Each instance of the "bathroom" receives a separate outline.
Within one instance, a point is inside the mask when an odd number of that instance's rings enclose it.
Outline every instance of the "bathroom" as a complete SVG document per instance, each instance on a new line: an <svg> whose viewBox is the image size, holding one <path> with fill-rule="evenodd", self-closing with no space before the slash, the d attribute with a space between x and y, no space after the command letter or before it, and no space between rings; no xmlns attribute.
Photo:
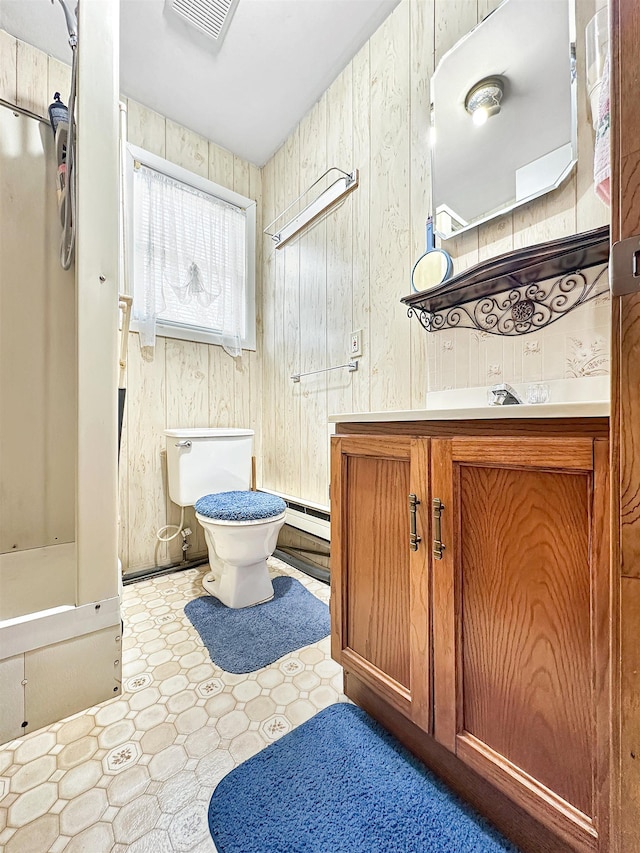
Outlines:
<svg viewBox="0 0 640 853"><path fill-rule="evenodd" d="M374 5L379 16L264 156L222 143L210 117L210 134L194 130L214 102L202 95L199 109L153 91L149 74L136 91L126 80L124 59L135 50L130 29L118 30L118 3L80 1L80 78L78 120L90 161L85 186L79 161L77 277L92 284L77 294L78 327L84 324L76 387L59 379L75 373L74 351L62 351L48 391L57 444L49 457L72 467L77 453L76 513L51 520L66 527L62 547L75 544L73 571L45 562L1 576L0 597L19 596L20 616L62 607L52 618L66 622L79 608L100 606L93 645L78 646L73 661L43 659L40 685L24 671L16 683L15 647L3 647L0 680L3 711L11 705L11 726L27 722L23 752L14 727L5 737L17 762L0 749L0 846L21 850L213 849L209 835L187 847L175 840L171 820L193 804L176 796L165 811L165 793L180 788L205 809L215 786L231 769L276 739L265 730L289 732L331 703L347 703L338 664L331 659L327 639L292 654L289 672L274 666L244 683L214 668L182 612L187 599L201 596L208 551L203 528L189 505L183 523L192 533L161 543L157 534L166 524L179 526L181 510L169 497L166 430L206 427L252 429L257 489L280 496L311 521L295 523L329 541L326 516L332 511L332 568L339 546L330 498L330 434L355 421L339 413L424 412L429 392L433 408L484 408L489 386L507 383L525 399L530 385L562 405L558 382L589 389L584 403L605 405L587 418L611 416L611 528L623 534L613 537L612 562L623 581L612 585L612 639L610 739L618 751L619 771L611 770L611 801L624 803L601 850L637 850L637 771L631 758L637 741L634 634L637 537L633 459L638 381L634 318L638 311L634 295L609 297L607 291L546 329L516 338L459 328L428 333L400 300L413 294L410 272L425 250L425 220L432 206L429 155L431 78L443 56L499 4L490 0L404 0ZM127 335L124 359L116 303L124 274L118 267L118 123L129 144L256 203L255 347L233 359L221 346L158 334L152 353L142 351L136 329ZM593 192L594 127L586 92L585 27L604 3L575 0L578 161L557 189L439 243L452 257L454 277L505 253L590 232L616 222L615 241L634 234L633 211L623 205L614 213ZM70 51L61 6L32 0L30 17L41 23L32 36L19 28L18 4L0 0L0 99L45 117L55 91L68 92ZM330 167L359 174L356 188L280 249L264 231ZM160 703L162 675L179 681L183 672L135 628L156 632L141 615L150 610L155 621L175 615L190 668L196 668L195 688L180 686L168 719L155 718L150 739L134 726L135 716ZM177 728L172 714L203 718L200 728L226 748L186 751L169 776L148 774L152 754L177 755L194 732ZM624 34L634 28L627 22L620 30L618 79L621 158L633 156L633 120L623 101L635 60ZM20 478L13 447L30 429L3 416L1 468ZM12 788L10 780L75 749L84 759L33 772L38 784ZM275 575L291 575L327 603L329 587L275 559ZM30 382L11 356L13 336L2 349L3 381ZM73 503L73 484L61 469L49 470L62 509ZM117 385L126 390L119 463L115 428ZM256 687L271 694L255 720L233 704L254 702ZM61 336L74 312L73 291L54 317ZM24 518L30 506L10 499L2 504L3 518ZM637 14L628 0L620 0L609 9L622 20ZM499 828L526 850L511 815ZM197 52L204 44L181 26L175 32ZM47 28L58 31L59 56L49 56ZM120 10L121 21L148 4L127 1ZM71 440L61 437L68 417L78 426ZM122 656L113 652L120 639L120 594L123 602ZM81 629L59 633L61 651ZM546 826L536 849L553 849ZM586 849L584 839L565 841L566 849ZM18 696L29 678L36 698ZM483 399L470 402L468 388L482 388ZM69 281L52 266L50 284ZM351 335L359 331L359 355L352 355ZM243 19L241 0L227 31ZM358 369L326 370L356 360ZM126 364L121 382L115 379L119 359ZM121 751L122 769L107 766ZM12 556L11 530L2 550ZM419 534L426 503L417 509ZM120 593L117 559L126 583ZM194 767L198 785L186 779ZM117 87L118 49L122 59Z"/></svg>

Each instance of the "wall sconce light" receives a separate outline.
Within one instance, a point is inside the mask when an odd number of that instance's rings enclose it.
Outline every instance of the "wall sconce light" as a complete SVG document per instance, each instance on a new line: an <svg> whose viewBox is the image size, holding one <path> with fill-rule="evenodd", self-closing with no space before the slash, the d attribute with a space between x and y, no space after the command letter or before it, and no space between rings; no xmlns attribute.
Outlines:
<svg viewBox="0 0 640 853"><path fill-rule="evenodd" d="M472 117L474 124L479 126L485 123L489 117L495 115L500 112L504 90L503 81L498 77L489 77L480 81L470 89L465 98L465 108Z"/></svg>

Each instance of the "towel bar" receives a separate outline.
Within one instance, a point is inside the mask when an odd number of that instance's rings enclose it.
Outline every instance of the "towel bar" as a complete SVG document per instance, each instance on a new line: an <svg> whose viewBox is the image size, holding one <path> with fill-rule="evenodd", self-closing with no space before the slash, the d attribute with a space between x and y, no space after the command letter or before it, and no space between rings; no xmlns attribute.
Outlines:
<svg viewBox="0 0 640 853"><path fill-rule="evenodd" d="M347 368L351 372L357 371L358 367L358 361L353 361L346 364L303 373L292 374L290 378L295 382L300 382L301 377Z"/></svg>

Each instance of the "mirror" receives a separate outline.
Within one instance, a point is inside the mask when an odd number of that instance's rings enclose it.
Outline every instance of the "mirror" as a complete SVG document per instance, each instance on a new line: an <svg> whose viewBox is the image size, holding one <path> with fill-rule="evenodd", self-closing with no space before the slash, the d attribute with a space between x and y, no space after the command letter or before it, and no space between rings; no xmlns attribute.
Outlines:
<svg viewBox="0 0 640 853"><path fill-rule="evenodd" d="M572 0L506 0L442 58L431 80L431 144L432 190L436 234L445 239L485 222L558 187L577 163L577 124L575 58L575 24Z"/></svg>
<svg viewBox="0 0 640 853"><path fill-rule="evenodd" d="M426 245L425 252L414 265L411 278L412 290L416 292L423 292L437 286L452 276L453 268L452 259L445 250L435 248L432 217L428 217L426 224Z"/></svg>

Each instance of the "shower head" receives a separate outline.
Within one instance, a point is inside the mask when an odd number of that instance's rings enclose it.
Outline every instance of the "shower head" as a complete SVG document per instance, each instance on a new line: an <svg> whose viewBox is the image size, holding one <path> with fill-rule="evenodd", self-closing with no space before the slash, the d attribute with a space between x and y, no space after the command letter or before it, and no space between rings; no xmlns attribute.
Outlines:
<svg viewBox="0 0 640 853"><path fill-rule="evenodd" d="M69 8L65 0L59 0L64 12L69 36L69 43L73 50L77 44L77 21L76 16ZM51 0L52 4L54 4L55 0Z"/></svg>

